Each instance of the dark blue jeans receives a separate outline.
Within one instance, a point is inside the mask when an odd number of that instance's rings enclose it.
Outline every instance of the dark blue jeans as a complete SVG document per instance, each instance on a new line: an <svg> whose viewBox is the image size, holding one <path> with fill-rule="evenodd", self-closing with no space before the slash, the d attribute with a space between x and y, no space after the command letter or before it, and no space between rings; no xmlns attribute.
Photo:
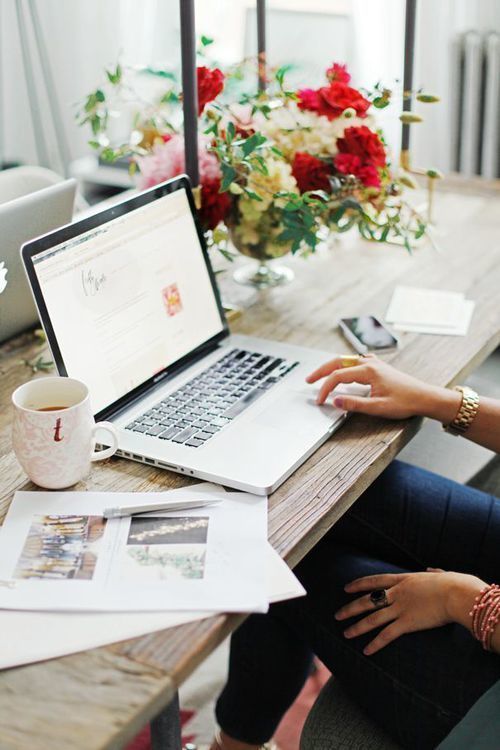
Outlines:
<svg viewBox="0 0 500 750"><path fill-rule="evenodd" d="M217 702L216 715L221 728L238 740L259 744L270 739L281 718L296 697L308 675L313 652L327 665L358 704L404 748L423 750L436 747L475 702L500 676L500 656L485 652L464 627L455 624L402 636L371 657L364 656L361 649L373 638L376 631L349 641L341 634L350 622L337 623L333 613L351 598L342 587L354 578L375 573L425 570L428 566L475 574L488 582L500 581L500 500L395 460L335 526L294 570L308 592L306 597L272 605L267 615L251 615L232 637L228 682Z"/></svg>

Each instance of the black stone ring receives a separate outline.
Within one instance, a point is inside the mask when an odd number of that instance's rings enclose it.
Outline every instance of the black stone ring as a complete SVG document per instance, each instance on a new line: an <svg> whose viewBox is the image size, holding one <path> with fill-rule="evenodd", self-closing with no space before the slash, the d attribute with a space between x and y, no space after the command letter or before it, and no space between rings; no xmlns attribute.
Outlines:
<svg viewBox="0 0 500 750"><path fill-rule="evenodd" d="M370 593L370 600L376 609L384 608L389 606L389 602L387 597L387 593L385 589L376 589Z"/></svg>

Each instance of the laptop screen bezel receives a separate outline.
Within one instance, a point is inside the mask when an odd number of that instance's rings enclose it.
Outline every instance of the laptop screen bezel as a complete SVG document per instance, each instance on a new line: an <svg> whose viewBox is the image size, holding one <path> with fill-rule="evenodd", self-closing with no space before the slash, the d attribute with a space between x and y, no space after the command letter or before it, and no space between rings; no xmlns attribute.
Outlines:
<svg viewBox="0 0 500 750"><path fill-rule="evenodd" d="M35 270L34 258L40 253L74 238L160 198L181 189L185 190L217 307L221 320L221 331L151 377L98 412L94 414L96 420L107 419L122 410L161 381L176 374L207 351L213 349L224 339L229 336L229 329L222 305L214 273L210 261L203 231L199 221L188 175L182 175L151 188L97 213L56 230L24 244L21 248L21 256L39 315L58 373L63 376L69 376L66 367Z"/></svg>

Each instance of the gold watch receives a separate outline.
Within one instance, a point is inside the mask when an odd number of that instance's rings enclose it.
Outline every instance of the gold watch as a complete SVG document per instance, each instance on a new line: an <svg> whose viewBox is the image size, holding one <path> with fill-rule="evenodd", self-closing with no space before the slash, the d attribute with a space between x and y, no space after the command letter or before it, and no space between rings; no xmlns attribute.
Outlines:
<svg viewBox="0 0 500 750"><path fill-rule="evenodd" d="M455 390L461 392L462 396L461 404L456 416L449 424L443 426L444 430L454 435L463 435L471 425L475 418L479 409L479 396L474 390L467 386L455 386Z"/></svg>

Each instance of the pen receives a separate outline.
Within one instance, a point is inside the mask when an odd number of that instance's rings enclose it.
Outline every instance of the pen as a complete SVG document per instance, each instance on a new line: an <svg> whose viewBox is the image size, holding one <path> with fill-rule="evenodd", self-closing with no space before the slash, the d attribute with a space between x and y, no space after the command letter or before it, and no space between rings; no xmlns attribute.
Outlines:
<svg viewBox="0 0 500 750"><path fill-rule="evenodd" d="M213 500L191 499L189 500L173 500L137 506L131 506L113 507L104 509L103 514L104 518L110 519L151 512L156 511L169 511L186 510L214 505L220 503L219 499Z"/></svg>

